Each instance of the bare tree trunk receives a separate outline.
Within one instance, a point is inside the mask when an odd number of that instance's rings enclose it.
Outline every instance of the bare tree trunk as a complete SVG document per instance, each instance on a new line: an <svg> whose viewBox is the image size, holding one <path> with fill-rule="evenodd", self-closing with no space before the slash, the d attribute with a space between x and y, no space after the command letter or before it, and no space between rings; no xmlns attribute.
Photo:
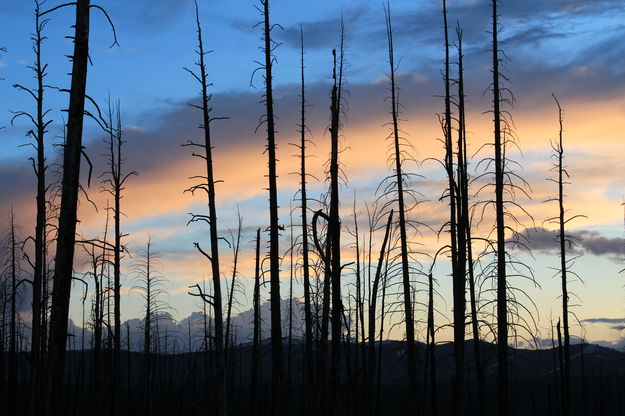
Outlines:
<svg viewBox="0 0 625 416"><path fill-rule="evenodd" d="M227 346L230 341L231 333L230 335L231 323L231 316L235 287L235 281L237 273L238 259L239 253L240 241L242 230L242 218L238 212L238 225L236 241L233 241L233 267L231 284L229 297L228 298L227 312L226 323L225 340L226 344L226 359L227 361L228 350Z"/></svg>
<svg viewBox="0 0 625 416"><path fill-rule="evenodd" d="M360 395L363 394L361 381L362 381L361 371L366 368L365 345L364 318L363 314L364 312L363 289L360 252L360 244L358 226L358 221L356 211L356 199L354 194L354 209L353 213L354 223L355 248L356 258L356 271L355 325L355 356L354 360L355 374L355 378L354 382L356 387L354 398L354 413L359 414L362 405Z"/></svg>
<svg viewBox="0 0 625 416"><path fill-rule="evenodd" d="M563 377L562 382L562 412L563 416L568 416L570 413L570 336L569 332L568 307L569 294L567 286L567 269L566 244L567 240L565 232L565 225L568 221L565 217L564 196L565 174L568 178L568 173L564 166L563 131L563 122L562 109L555 95L553 96L558 108L559 134L559 141L555 148L558 160L558 176L559 234L561 279L562 291L562 300L564 343Z"/></svg>
<svg viewBox="0 0 625 416"><path fill-rule="evenodd" d="M268 179L270 222L270 245L269 249L270 269L271 334L272 356L272 374L271 411L274 416L280 415L284 413L282 354L282 340L280 302L280 285L279 274L280 270L279 235L280 228L278 218L276 156L275 123L273 93L273 77L272 73L273 63L272 52L276 45L272 42L269 9L269 0L260 0L263 7L264 29L263 34L265 59L263 67L265 71L265 94L267 133Z"/></svg>
<svg viewBox="0 0 625 416"><path fill-rule="evenodd" d="M109 147L108 162L109 166L108 177L104 181L109 187L107 191L113 198L114 239L112 248L113 254L113 270L114 284L113 288L114 312L114 333L113 356L113 378L112 382L113 390L112 402L115 409L119 406L117 398L120 391L121 381L121 298L121 261L123 248L121 240L123 236L121 230L121 200L126 180L137 172L132 171L126 174L122 173L122 148L124 143L121 116L121 111L119 102L112 108L109 100L108 114L109 118Z"/></svg>
<svg viewBox="0 0 625 416"><path fill-rule="evenodd" d="M113 157L114 153L111 154L111 165L116 167L113 171L114 216L114 244L113 257L114 291L114 338L113 361L113 408L115 412L119 412L119 391L121 367L120 368L121 352L121 300L120 296L121 288L121 233L120 229L121 213L120 209L121 189L120 173L121 163L121 126L119 126L117 141L117 161ZM117 115L119 120L119 105L117 108ZM115 147L111 142L111 148ZM110 128L113 129L112 122Z"/></svg>
<svg viewBox="0 0 625 416"><path fill-rule="evenodd" d="M429 357L430 367L429 371L430 377L430 412L432 416L437 416L437 400L436 377L436 360L435 349L436 345L434 315L434 302L433 279L432 273L429 273L428 280L428 319L427 323ZM428 372L426 368L426 375Z"/></svg>
<svg viewBox="0 0 625 416"><path fill-rule="evenodd" d="M218 235L218 229L216 209L215 184L213 169L213 161L210 122L219 118L211 118L210 113L211 109L209 105L210 96L208 90L206 67L204 59L206 54L204 50L198 7L196 1L196 19L198 39L198 52L199 60L197 64L200 72L199 78L193 72L189 71L201 83L202 99L201 109L203 118L204 143L200 144L188 143L204 149L204 155L197 155L205 161L206 171L206 184L199 185L199 189L207 189L208 198L210 243L210 255L201 250L199 243L195 243L196 248L210 261L213 283L213 293L211 301L214 312L214 335L216 372L215 411L218 416L223 416L227 414L226 373L225 352L223 328L223 313L220 274ZM200 217L194 216L194 219Z"/></svg>
<svg viewBox="0 0 625 416"><path fill-rule="evenodd" d="M393 38L393 29L391 19L390 5L385 8L391 87L392 123L394 146L394 158L397 192L401 252L402 280L406 342L408 381L408 408L413 409L416 405L416 358L415 345L414 322L411 297L412 293L410 280L408 248L404 194L404 181L402 169L402 152L400 147L398 99L396 95L397 89L395 78L395 69Z"/></svg>
<svg viewBox="0 0 625 416"><path fill-rule="evenodd" d="M563 414L565 405L564 401L565 393L564 366L564 361L562 339L561 322L559 318L556 326L558 342L558 361L559 365L560 387L560 396L561 410Z"/></svg>
<svg viewBox="0 0 625 416"><path fill-rule="evenodd" d="M493 100L494 143L495 151L495 196L497 245L497 334L498 376L498 406L499 416L505 416L508 412L508 339L506 259L504 209L503 193L504 183L504 165L501 120L500 78L499 63L500 65L498 38L498 21L497 6L498 0L492 0L492 68L493 80L492 84Z"/></svg>
<svg viewBox="0 0 625 416"><path fill-rule="evenodd" d="M54 284L50 325L49 371L47 385L47 398L46 413L51 416L61 416L63 412L64 394L63 396L65 350L74 252L80 167L85 96L87 73L89 33L90 0L76 0L76 14L72 76L68 114L67 135L64 151L62 190L54 274L53 280Z"/></svg>
<svg viewBox="0 0 625 416"><path fill-rule="evenodd" d="M290 209L290 246L289 250L290 254L289 271L289 296L288 319L288 330L287 353L287 407L286 405L287 414L292 414L292 401L291 397L293 393L292 378L292 361L293 327L293 290L294 268L294 237L293 232L294 226L293 222L292 209Z"/></svg>
<svg viewBox="0 0 625 416"><path fill-rule="evenodd" d="M341 294L341 243L340 239L341 231L341 225L339 209L339 164L338 160L339 150L340 109L341 101L343 66L343 30L341 30L340 53L337 73L336 53L333 49L334 61L333 75L334 83L331 96L331 124L330 128L331 140L330 185L329 235L331 240L331 255L332 309L331 319L332 323L332 356L330 378L330 395L329 400L332 414L337 414L337 397L340 381L342 322L343 308Z"/></svg>
<svg viewBox="0 0 625 416"><path fill-rule="evenodd" d="M472 328L474 357L477 379L479 414L486 415L485 383L484 370L482 362L481 344L477 311L476 289L474 271L474 264L472 250L471 227L471 217L469 207L469 184L465 105L464 78L462 43L462 32L458 26L457 30L458 44L458 97L459 143L458 147L459 157L459 177L463 217L462 226L466 245L466 256L469 279L470 309Z"/></svg>
<svg viewBox="0 0 625 416"><path fill-rule="evenodd" d="M9 349L8 372L8 378L7 405L8 414L17 414L17 388L18 384L17 363L17 321L16 323L17 313L16 307L17 299L17 264L16 247L15 222L13 207L11 207L10 224L10 249L11 253L10 268L11 295L10 302L10 330Z"/></svg>
<svg viewBox="0 0 625 416"><path fill-rule="evenodd" d="M258 228L256 235L255 277L254 282L253 305L254 310L253 331L252 373L252 405L250 413L252 415L259 415L259 368L261 356L260 351L261 343L260 318L260 228Z"/></svg>
<svg viewBox="0 0 625 416"><path fill-rule="evenodd" d="M328 217L319 210L313 215L312 222L312 229L314 241L319 255L323 264L323 278L321 315L321 329L319 333L316 381L316 393L317 399L315 405L317 413L322 411L328 403L322 400L326 397L325 392L329 384L326 379L327 373L327 355L330 314L331 278L331 265L330 261L331 255L331 243L330 230L328 229L326 235L325 246L323 249L318 241L317 226L317 221L319 216Z"/></svg>
<svg viewBox="0 0 625 416"><path fill-rule="evenodd" d="M304 66L304 46L303 31L301 30L301 114L300 134L301 136L300 143L300 185L301 207L302 235L302 258L304 293L305 342L305 367L306 375L305 380L306 384L305 389L307 396L308 404L307 408L310 409L312 399L311 392L314 391L313 387L315 378L314 374L313 355L312 315L311 310L310 275L308 230L307 217L308 211L307 200L306 151L306 112Z"/></svg>
<svg viewBox="0 0 625 416"><path fill-rule="evenodd" d="M41 47L43 39L42 32L44 26L41 24L39 16L40 10L40 4L36 0L35 19L34 49L36 57L34 69L37 81L36 101L37 107L36 122L36 143L37 155L36 164L37 186L36 209L37 207L35 234L35 259L33 280L32 307L31 365L31 381L30 408L32 416L39 415L41 411L40 406L41 402L40 397L41 382L40 377L41 339L42 287L44 280L44 275L45 226L47 218L46 211L46 170L44 141L46 126L50 123L44 121L44 111L43 107L44 93L44 78L47 65L43 65L41 59Z"/></svg>
<svg viewBox="0 0 625 416"><path fill-rule="evenodd" d="M393 211L391 209L385 230L385 234L380 251L376 272L370 294L369 316L368 321L368 340L369 344L368 359L368 380L369 408L372 415L373 413L374 381L376 372L375 345L375 329L376 313L377 293L380 281L386 248L392 224Z"/></svg>
<svg viewBox="0 0 625 416"><path fill-rule="evenodd" d="M462 229L462 195L459 191L457 182L455 178L452 132L452 117L451 108L449 40L448 31L446 0L443 0L443 19L444 25L445 59L444 79L445 83L445 116L443 122L445 138L445 166L447 171L450 213L449 227L450 231L453 292L454 352L455 366L454 389L454 414L459 416L464 414L464 371L465 315L465 282L466 250L465 235Z"/></svg>

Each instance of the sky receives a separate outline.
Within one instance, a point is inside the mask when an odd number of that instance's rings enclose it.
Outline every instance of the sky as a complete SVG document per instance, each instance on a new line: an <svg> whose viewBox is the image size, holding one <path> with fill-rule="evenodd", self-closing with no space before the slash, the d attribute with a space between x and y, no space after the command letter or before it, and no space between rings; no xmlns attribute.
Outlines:
<svg viewBox="0 0 625 416"><path fill-rule="evenodd" d="M548 219L557 214L557 205L546 201L555 196L558 188L545 178L552 177L551 141L558 135L557 110L551 94L555 92L564 110L566 166L570 176L565 195L569 215L585 215L569 224L569 232L579 238L573 270L579 275L571 284L576 319L572 334L609 345L624 347L620 328L625 322L623 275L623 160L625 153L625 25L625 6L613 1L552 0L504 1L500 4L502 48L505 52L506 87L515 95L510 111L518 147L509 150L517 173L527 181L531 199L520 193L515 196L529 215L519 211L517 230L527 236L532 253L510 247L510 252L531 266L533 281L512 275L511 281L535 318L539 337L548 337L551 319L558 320L560 301L557 249ZM202 195L183 192L194 183L188 177L202 174L202 165L181 143L201 137L199 112L186 104L198 101L198 84L182 67L192 68L197 59L193 1L187 0L111 0L102 3L115 25L119 46L111 47L113 36L106 18L95 9L92 16L87 93L104 108L108 99L120 102L126 140L125 167L140 173L128 181L123 201L123 224L129 255L123 262L123 320L140 317L142 305L133 268L150 235L160 256L159 271L168 279L166 300L179 321L200 310L198 302L187 294L188 287L209 277L209 266L193 247L193 241L208 246L208 231L199 224L187 225L190 212L203 213L207 205ZM375 200L377 187L388 174L389 86L383 3L378 1L273 1L270 8L278 43L274 75L278 136L280 223L289 225L289 207L297 205L296 149L288 144L298 139L300 26L304 33L308 124L311 132L310 196L317 199L327 188L324 171L329 149L329 115L332 50L338 44L341 18L345 24L346 77L341 160L345 177L341 190L343 223L351 229L354 197L361 231L367 229L366 206ZM239 313L250 309L255 229L266 229L268 219L263 128L254 131L263 112L263 79L253 72L262 58L258 10L251 1L199 0L205 47L213 51L207 58L214 116L230 117L214 124L215 175L224 182L216 189L221 236L236 231L238 211L243 218L242 252L238 279L246 291L237 296ZM413 236L421 271L431 268L431 256L446 243L445 234L436 235L449 213L442 197L445 173L434 160L443 156L438 116L443 110L443 33L440 1L390 1L393 19L402 129L416 161L405 168L418 175L411 187L421 195L411 218L426 224ZM34 154L24 134L30 129L24 118L11 121L13 112L34 109L32 100L12 84L32 85L30 33L33 29L33 3L0 0L5 23L0 28L0 45L8 49L0 58L0 143L0 215L5 219L13 205L24 236L34 233L35 178L28 158ZM487 0L448 1L449 24L461 26L463 33L471 172L475 178L485 170L481 159L490 156L484 144L493 139L488 89L490 83L489 4ZM44 59L49 64L47 84L63 88L69 86L72 10L67 8L52 13L45 30ZM80 200L78 234L89 239L103 234L106 199L97 178L87 192L99 208ZM50 88L45 104L53 121L48 131L47 158L53 172L68 96ZM434 268L438 284L437 308L441 325L452 315L450 266L443 258ZM84 135L86 150L94 164L95 177L104 172L103 135L96 124L87 120ZM288 231L283 234L282 297L288 293ZM82 286L74 286L70 316L80 322ZM492 213L487 210L475 233L484 237L492 230ZM224 278L231 273L232 250L222 245ZM346 261L353 256L353 237L344 233ZM77 274L84 270L87 258L79 250L75 260ZM474 197L474 202L490 198L487 189ZM416 288L423 289L423 276L414 275ZM294 284L294 294L301 297L302 287L298 279ZM396 327L388 336L401 339L403 332ZM49 0L43 8L63 3ZM493 280L485 279L483 288L489 288ZM354 278L347 271L346 284ZM293 210L294 223L300 214Z"/></svg>

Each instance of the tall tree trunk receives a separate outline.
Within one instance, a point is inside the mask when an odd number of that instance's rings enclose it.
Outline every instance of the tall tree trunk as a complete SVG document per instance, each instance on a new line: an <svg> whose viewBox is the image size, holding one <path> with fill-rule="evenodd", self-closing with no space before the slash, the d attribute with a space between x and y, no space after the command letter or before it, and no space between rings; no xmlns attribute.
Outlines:
<svg viewBox="0 0 625 416"><path fill-rule="evenodd" d="M411 297L412 293L410 280L408 246L406 226L406 218L404 196L404 189L402 165L402 155L400 144L398 115L399 111L395 73L394 49L393 44L393 29L391 19L390 5L385 8L391 87L392 122L394 150L395 178L397 189L398 212L399 218L402 282L406 339L407 364L408 376L408 408L413 409L416 405L416 358L415 345L414 322Z"/></svg>
<svg viewBox="0 0 625 416"><path fill-rule="evenodd" d="M64 154L62 188L57 238L51 314L50 321L49 373L47 383L47 398L46 413L51 416L62 416L64 397L63 393L65 353L71 284L75 245L75 236L77 217L77 209L84 110L88 57L90 4L90 0L76 0L76 17L74 43L74 50L72 58L72 75L68 116L66 141L64 145Z"/></svg>
<svg viewBox="0 0 625 416"><path fill-rule="evenodd" d="M302 239L302 258L304 293L305 342L305 367L306 375L305 380L306 384L305 389L307 396L308 404L307 408L311 410L312 400L311 392L314 391L313 387L315 378L314 374L313 359L313 341L312 328L313 326L311 308L310 278L309 247L307 217L308 211L307 199L306 147L307 142L306 135L307 128L306 123L305 79L304 66L304 44L303 31L300 29L301 41L301 110L300 139L300 185L301 207Z"/></svg>
<svg viewBox="0 0 625 416"><path fill-rule="evenodd" d="M289 267L289 295L288 318L287 356L287 404L286 409L288 414L292 414L292 401L291 397L293 393L292 378L292 358L293 336L293 290L294 268L294 237L293 232L294 226L293 222L292 207L290 207L290 233L289 252L290 256Z"/></svg>
<svg viewBox="0 0 625 416"><path fill-rule="evenodd" d="M558 195L559 215L558 219L559 225L560 265L561 273L562 301L562 314L564 338L563 372L562 387L562 412L563 416L568 416L570 412L570 341L568 313L568 302L569 294L567 286L567 266L565 225L567 221L565 217L564 196L565 175L568 177L564 164L563 133L563 119L561 106L554 94L553 96L558 108L559 134L558 144L555 147L558 160Z"/></svg>
<svg viewBox="0 0 625 416"><path fill-rule="evenodd" d="M210 245L210 255L204 255L210 260L213 283L213 290L212 301L214 313L214 338L215 348L216 378L217 382L215 386L215 413L219 416L223 416L227 414L226 374L225 351L223 327L223 312L220 273L218 228L216 208L215 183L213 169L212 144L210 123L217 118L211 118L210 113L208 86L203 43L198 7L196 1L196 19L198 39L198 50L200 75L199 80L201 85L202 99L201 109L202 113L202 126L204 134L204 143L198 145L204 149L204 155L199 156L205 161L206 171L206 186L208 198ZM196 247L201 252L199 244L195 243Z"/></svg>
<svg viewBox="0 0 625 416"><path fill-rule="evenodd" d="M495 189L497 266L497 345L498 367L498 406L499 416L505 416L508 412L508 338L506 259L504 209L503 191L504 185L504 167L501 119L501 111L499 57L497 0L492 0L492 69L493 79L492 83L493 99L494 144L495 152Z"/></svg>
<svg viewBox="0 0 625 416"><path fill-rule="evenodd" d="M42 310L42 285L44 281L44 274L45 226L47 218L46 211L46 170L44 140L47 124L44 120L43 102L44 98L44 81L46 65L42 65L41 56L42 33L43 27L39 19L40 4L36 1L35 18L34 51L36 56L35 67L37 82L37 112L36 116L37 124L36 140L37 156L36 164L37 186L36 209L37 207L35 234L35 259L33 280L32 307L31 365L31 383L30 408L32 416L40 415L41 411L40 406L41 402L40 397L41 320Z"/></svg>
<svg viewBox="0 0 625 416"><path fill-rule="evenodd" d="M446 0L443 0L443 11L445 54L445 118L444 122L446 154L445 163L448 176L450 207L450 231L452 266L454 349L455 374L454 379L454 415L459 416L464 415L465 333L465 313L466 265L465 216L462 201L467 196L462 193L462 179L461 174L463 162L462 151L462 136L459 137L458 146L457 180L455 179L452 131L450 62L450 52Z"/></svg>
<svg viewBox="0 0 625 416"><path fill-rule="evenodd" d="M469 185L468 162L465 107L464 74L462 44L462 31L457 27L458 47L458 129L459 141L458 145L459 177L463 218L460 232L465 240L463 247L466 243L466 258L468 270L469 282L470 307L473 341L473 348L477 382L479 414L486 415L485 383L484 370L482 362L481 344L477 311L476 289L474 271L474 264L472 250L471 227L471 217L469 207Z"/></svg>
<svg viewBox="0 0 625 416"><path fill-rule="evenodd" d="M333 79L334 83L331 95L331 124L330 128L331 142L330 185L329 234L331 241L332 308L331 320L332 324L332 352L330 390L330 403L332 415L337 413L337 398L340 381L342 322L343 308L341 294L341 225L339 209L339 164L338 160L339 152L340 109L341 101L343 66L343 29L341 35L338 69L337 73L336 53L333 49L334 61Z"/></svg>
<svg viewBox="0 0 625 416"><path fill-rule="evenodd" d="M268 179L270 222L270 245L269 249L270 267L270 283L272 367L271 411L274 416L284 414L283 399L282 339L280 302L280 282L279 278L280 270L279 235L280 227L278 218L276 155L275 124L273 93L273 77L272 73L273 63L272 51L276 47L271 38L271 28L269 10L269 0L260 0L263 7L264 29L263 34L264 46L265 94L267 133Z"/></svg>
<svg viewBox="0 0 625 416"><path fill-rule="evenodd" d="M120 170L121 166L121 126L118 126L117 136L117 160L112 159L112 163L116 167L113 171L114 197L114 209L113 213L114 223L113 271L114 273L114 338L113 361L113 408L115 412L119 412L119 396L121 380L121 308L121 299L120 295L121 291L121 232L120 228L121 216L120 206L121 190ZM120 117L119 110L117 106L117 116ZM110 147L114 147L113 142ZM113 129L112 123L110 128Z"/></svg>

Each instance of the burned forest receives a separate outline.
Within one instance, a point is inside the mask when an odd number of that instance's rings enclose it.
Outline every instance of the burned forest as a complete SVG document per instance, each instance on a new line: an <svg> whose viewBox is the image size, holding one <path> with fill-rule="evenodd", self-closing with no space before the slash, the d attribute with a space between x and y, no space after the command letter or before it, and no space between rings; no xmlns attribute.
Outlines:
<svg viewBox="0 0 625 416"><path fill-rule="evenodd" d="M625 415L625 397L620 393L625 376L625 53L624 7L610 1L419 0L294 2L282 0L186 0L120 1L0 0L5 22L0 37L0 415L33 416L307 415L543 416Z"/></svg>

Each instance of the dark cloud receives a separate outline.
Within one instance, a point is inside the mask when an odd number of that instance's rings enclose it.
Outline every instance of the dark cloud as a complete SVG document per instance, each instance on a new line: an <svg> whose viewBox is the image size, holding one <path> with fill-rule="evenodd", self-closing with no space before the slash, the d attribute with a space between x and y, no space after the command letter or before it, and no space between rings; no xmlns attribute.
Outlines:
<svg viewBox="0 0 625 416"><path fill-rule="evenodd" d="M194 5L193 0L116 0L107 5L107 10L116 21L124 25L154 30L159 29L164 30L173 22L177 21L184 13L184 12Z"/></svg>
<svg viewBox="0 0 625 416"><path fill-rule="evenodd" d="M311 22L305 22L300 24L285 26L283 30L277 31L275 35L277 40L289 47L296 49L300 49L300 26L303 31L305 47L306 50L325 48L331 48L338 44L341 27L341 21L344 23L345 37L348 42L354 41L358 42L361 30L366 27L365 19L369 11L368 9L360 7L351 7L343 12L342 16L334 16L330 18Z"/></svg>
<svg viewBox="0 0 625 416"><path fill-rule="evenodd" d="M581 320L581 322L586 323L598 323L613 324L617 324L624 323L625 325L625 318L610 318L601 317L597 318L589 318Z"/></svg>
<svg viewBox="0 0 625 416"><path fill-rule="evenodd" d="M605 255L612 256L622 256L624 249L624 242L622 238L612 238L606 237L595 231L584 230L580 230L566 233L572 243L567 245L572 253L586 253L601 256ZM558 232L545 229L541 227L533 227L525 230L516 241L508 240L517 249L526 249L528 246L533 251L555 254L559 251L559 236Z"/></svg>
<svg viewBox="0 0 625 416"><path fill-rule="evenodd" d="M340 32L340 18L335 18L316 22L302 23L301 28L304 34L304 41L306 50L332 47L337 44ZM300 48L300 26L289 26L282 31L276 33L277 40L292 48ZM345 29L348 30L347 36L354 30L351 24Z"/></svg>

